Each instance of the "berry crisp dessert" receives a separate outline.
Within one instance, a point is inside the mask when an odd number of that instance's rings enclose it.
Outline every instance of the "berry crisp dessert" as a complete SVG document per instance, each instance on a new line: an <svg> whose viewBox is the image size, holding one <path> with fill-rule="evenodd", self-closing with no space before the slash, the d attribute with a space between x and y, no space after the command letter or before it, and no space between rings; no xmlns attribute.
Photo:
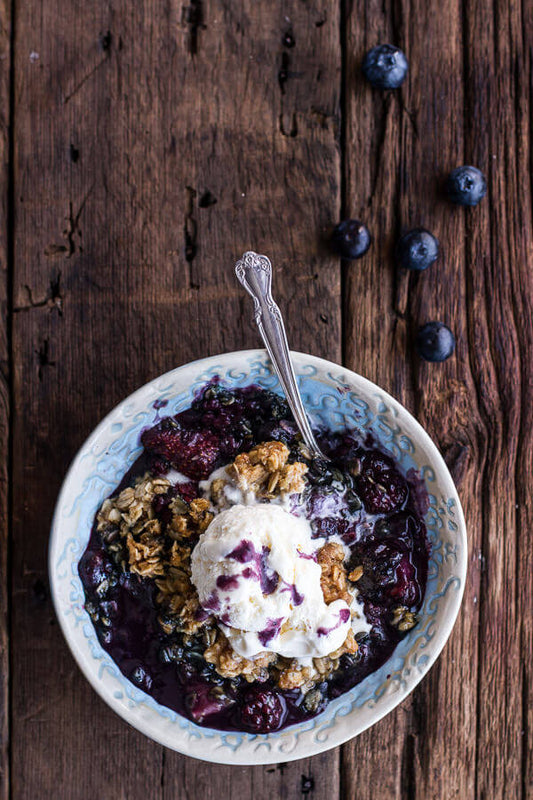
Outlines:
<svg viewBox="0 0 533 800"><path fill-rule="evenodd" d="M78 566L89 613L101 644L132 684L198 725L221 730L267 734L318 715L331 700L351 689L390 657L399 641L415 626L426 588L429 546L424 520L428 497L414 470L405 475L369 434L350 430L318 432L319 445L332 461L312 460L283 398L256 385L231 389L215 378L203 387L187 410L161 419L141 434L142 453L113 493L97 511L89 542Z"/></svg>

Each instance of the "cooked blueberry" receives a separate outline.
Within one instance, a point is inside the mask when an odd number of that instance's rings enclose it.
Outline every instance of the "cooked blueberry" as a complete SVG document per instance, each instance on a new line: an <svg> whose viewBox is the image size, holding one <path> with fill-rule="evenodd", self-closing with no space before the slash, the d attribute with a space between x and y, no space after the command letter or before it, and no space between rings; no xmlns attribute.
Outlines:
<svg viewBox="0 0 533 800"><path fill-rule="evenodd" d="M416 605L421 601L419 584L416 578L416 569L410 560L408 555L404 555L397 566L395 572L395 585L389 590L389 596L393 598L408 608Z"/></svg>
<svg viewBox="0 0 533 800"><path fill-rule="evenodd" d="M147 451L170 462L175 468L184 473L187 477L198 480L207 478L216 466L219 455L219 439L209 428L201 431L191 430L181 426L173 418L165 418L157 425L150 429L144 431L141 436L141 442Z"/></svg>
<svg viewBox="0 0 533 800"><path fill-rule="evenodd" d="M370 234L367 228L358 220L352 219L341 221L335 228L331 237L331 244L333 248L342 258L349 259L357 259L363 256L369 249L371 242Z"/></svg>
<svg viewBox="0 0 533 800"><path fill-rule="evenodd" d="M401 237L396 248L396 257L400 266L407 269L417 271L422 271L426 269L435 262L439 254L439 243L435 236L423 228L417 228L408 232Z"/></svg>
<svg viewBox="0 0 533 800"><path fill-rule="evenodd" d="M241 721L244 728L249 731L255 733L268 733L279 729L283 722L287 713L285 702L280 694L274 692L266 689L251 691L246 694L244 698L245 703L241 710Z"/></svg>
<svg viewBox="0 0 533 800"><path fill-rule="evenodd" d="M393 511L401 507L407 498L408 488L405 479L399 474L390 458L378 453L372 452L365 455L361 461L361 472L355 479L357 491L364 505L367 512L374 514Z"/></svg>
<svg viewBox="0 0 533 800"><path fill-rule="evenodd" d="M416 348L420 356L427 361L432 362L440 362L444 361L452 355L455 347L455 337L451 330L442 322L430 322L419 329L416 338Z"/></svg>
<svg viewBox="0 0 533 800"><path fill-rule="evenodd" d="M364 75L371 85L377 88L386 89L396 89L403 83L408 71L408 62L405 55L400 49L389 44L383 44L372 48L365 56L362 67Z"/></svg>
<svg viewBox="0 0 533 800"><path fill-rule="evenodd" d="M96 551L86 550L80 560L78 569L81 578L84 584L95 590L106 581L113 572L113 567L106 554L100 551Z"/></svg>
<svg viewBox="0 0 533 800"><path fill-rule="evenodd" d="M139 665L133 669L130 675L130 680L136 685L144 690L149 691L152 685L152 678L141 665Z"/></svg>
<svg viewBox="0 0 533 800"><path fill-rule="evenodd" d="M394 514L384 517L379 518L376 522L373 529L373 537L378 541L387 540L391 540L401 549L408 549L412 548L415 537L419 534L420 527L414 515L406 511L401 511Z"/></svg>
<svg viewBox="0 0 533 800"><path fill-rule="evenodd" d="M464 206L476 206L486 194L487 190L486 180L482 172L477 168L473 166L460 166L451 172L446 182L446 190L449 198L453 203Z"/></svg>

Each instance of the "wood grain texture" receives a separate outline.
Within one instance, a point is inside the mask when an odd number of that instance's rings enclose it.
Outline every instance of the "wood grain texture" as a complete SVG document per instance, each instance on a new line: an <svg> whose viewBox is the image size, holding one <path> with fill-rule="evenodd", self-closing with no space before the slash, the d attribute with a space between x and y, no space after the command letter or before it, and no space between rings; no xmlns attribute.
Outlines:
<svg viewBox="0 0 533 800"><path fill-rule="evenodd" d="M9 796L9 667L10 644L9 639L9 527L10 494L9 473L10 385L10 319L9 296L10 291L9 268L9 231L10 123L11 8L7 0L0 0L0 216L0 800L6 800Z"/></svg>
<svg viewBox="0 0 533 800"><path fill-rule="evenodd" d="M0 329L0 798L65 800L269 798L387 800L525 800L533 796L533 510L533 276L531 141L533 4L503 0L364 0L287 0L200 0L78 3L74 0L15 0L14 84L9 98L10 2L0 0ZM46 553L51 515L62 478L76 450L102 416L137 386L178 364L219 352L258 346L249 301L233 277L233 261L249 247L270 254L275 267L275 286L293 347L345 363L390 391L414 413L438 443L459 488L469 531L469 573L462 611L444 654L414 693L392 714L343 748L284 766L231 768L198 762L162 748L126 726L92 691L73 662L56 624L47 586ZM360 63L367 48L386 40L404 47L410 62L409 78L398 92L373 91L360 77ZM403 274L394 266L393 247L402 231L422 224L439 236L443 255L427 274ZM323 242L339 215L343 213L368 223L374 244L362 261L340 266ZM442 195L442 176L460 163L476 163L487 175L490 195L476 209L453 208ZM457 334L457 354L443 365L422 364L412 350L416 329L429 319L442 319ZM13 397L13 517L8 521L9 397ZM7 236L9 171L13 189L12 254ZM10 627L12 730L8 732L8 631ZM12 526L12 575L6 580L8 524ZM9 119L13 120L14 158L9 166Z"/></svg>
<svg viewBox="0 0 533 800"><path fill-rule="evenodd" d="M227 797L302 797L302 775L313 778L316 792L338 794L338 752L281 768L232 769L207 765L165 751L127 727L93 696L62 642L47 595L45 557L50 518L62 476L75 451L102 415L137 386L174 366L208 354L257 345L250 303L233 276L233 262L247 248L268 252L275 265L276 292L288 319L292 346L340 361L340 266L321 251L321 238L340 213L339 101L340 91L339 19L333 6L325 21L313 4L244 2L134 3L30 2L20 9L15 46L16 149L15 156L16 215L14 293L15 422L14 447L25 456L17 460L14 476L14 733L12 789L16 798L108 798L219 797L223 787Z"/></svg>
<svg viewBox="0 0 533 800"><path fill-rule="evenodd" d="M448 2L444 14L423 3L366 3L363 27L355 5L347 3L346 144L344 155L347 212L368 221L377 239L363 266L345 268L345 361L399 397L435 438L449 465L462 497L469 531L470 569L462 612L443 656L406 705L343 750L342 777L349 790L359 797L445 798L526 797L531 791L531 628L527 602L531 608L531 545L527 545L530 504L524 501L523 488L531 474L531 277L524 265L531 264L531 189L527 174L529 162L529 54L525 47L531 19L523 20L520 5ZM406 48L412 68L400 92L381 95L353 76L365 49L385 39ZM426 275L401 274L394 266L393 245L401 231L420 225L431 229L441 241L442 258ZM478 164L489 177L489 199L475 209L452 208L442 196L442 177L460 163ZM451 325L458 339L456 356L444 365L423 364L413 354L412 342L418 326L434 318ZM378 743L384 739L394 754L383 766ZM364 777L357 768L366 754ZM356 306L362 313L349 315Z"/></svg>
<svg viewBox="0 0 533 800"><path fill-rule="evenodd" d="M398 16L399 4L375 2L365 4L362 17L358 3L346 2L345 7L345 146L344 170L345 180L344 215L362 219L370 228L373 239L372 247L363 261L346 264L344 271L344 356L346 365L378 383L412 408L412 386L410 360L401 357L407 346L405 308L396 306L402 300L396 274L390 263L393 246L398 233L398 202L402 172L401 153L404 109L404 88L398 93L374 92L361 76L361 63L366 50L380 42L391 42L405 47L405 31ZM410 731L411 714L404 704L374 727L342 748L341 775L346 796L364 798L408 796L412 788L413 765L415 740ZM385 751L388 758L379 757Z"/></svg>
<svg viewBox="0 0 533 800"><path fill-rule="evenodd" d="M523 113L530 104L530 46L524 26L532 21L523 18L521 5L495 1L489 4L474 4L468 10L468 18L477 25L468 24L467 72L467 112L473 121L465 142L468 157L486 162L492 202L484 207L481 219L467 217L467 263L472 295L482 298L485 310L469 323L483 339L483 350L472 347L480 407L488 433L487 460L483 475L482 519L483 525L483 566L480 597L477 790L479 796L515 798L531 794L531 757L528 753L527 692L531 682L531 585L531 503L524 503L523 487L531 481L531 380L533 279L525 264L532 264L531 202L529 117ZM479 35L480 30L498 32L495 36Z"/></svg>

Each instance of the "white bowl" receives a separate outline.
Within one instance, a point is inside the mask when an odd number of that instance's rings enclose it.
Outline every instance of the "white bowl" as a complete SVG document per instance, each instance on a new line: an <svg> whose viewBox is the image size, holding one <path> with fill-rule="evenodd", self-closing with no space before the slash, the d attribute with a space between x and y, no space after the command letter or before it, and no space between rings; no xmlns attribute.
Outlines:
<svg viewBox="0 0 533 800"><path fill-rule="evenodd" d="M432 547L426 594L419 623L400 643L389 660L352 690L332 701L318 717L269 735L224 732L200 727L165 707L129 682L99 643L84 604L84 591L76 567L89 539L94 513L140 454L139 432L162 415L174 414L189 406L195 392L216 374L233 387L255 383L282 393L264 350L252 350L224 354L190 363L151 381L118 405L94 430L76 456L64 481L55 511L50 542L49 567L53 599L62 630L74 656L89 682L111 708L137 729L171 749L212 762L241 765L274 763L307 757L336 746L359 734L394 709L414 688L434 663L450 634L460 606L466 576L467 548L465 524L459 498L445 463L429 436L401 404L370 381L329 361L299 353L292 354L303 400L313 420L330 428L348 427L372 432L383 447L398 460L405 471L415 467L426 484L431 503L426 522ZM158 401L167 401L163 411L157 411Z"/></svg>

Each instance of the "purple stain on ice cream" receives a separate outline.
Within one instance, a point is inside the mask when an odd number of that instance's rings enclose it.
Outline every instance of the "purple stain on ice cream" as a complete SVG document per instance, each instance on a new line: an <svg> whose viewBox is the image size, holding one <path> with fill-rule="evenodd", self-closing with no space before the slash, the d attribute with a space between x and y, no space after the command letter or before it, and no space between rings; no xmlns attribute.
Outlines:
<svg viewBox="0 0 533 800"><path fill-rule="evenodd" d="M213 592L202 605L206 611L216 612L220 610L220 600L216 592Z"/></svg>
<svg viewBox="0 0 533 800"><path fill-rule="evenodd" d="M279 574L275 571L267 567L267 560L270 553L270 547L264 546L260 557L258 566L259 566L260 583L262 592L267 595L273 593L277 587L279 580Z"/></svg>
<svg viewBox="0 0 533 800"><path fill-rule="evenodd" d="M246 563L255 560L258 556L253 543L249 540L244 539L240 543L234 550L227 554L226 558L231 558L241 563Z"/></svg>
<svg viewBox="0 0 533 800"><path fill-rule="evenodd" d="M304 600L304 595L300 594L297 589L295 584L291 584L284 581L281 579L284 586L280 591L282 592L291 591L291 598L294 606L298 606L302 604Z"/></svg>
<svg viewBox="0 0 533 800"><path fill-rule="evenodd" d="M277 619L270 619L267 621L267 625L264 630L260 631L258 634L258 638L261 644L265 646L274 638L278 635L284 618L279 618Z"/></svg>
<svg viewBox="0 0 533 800"><path fill-rule="evenodd" d="M216 584L217 588L228 591L238 588L239 584L238 577L229 575L221 575L217 577Z"/></svg>
<svg viewBox="0 0 533 800"><path fill-rule="evenodd" d="M250 567L246 567L242 572L242 575L245 579L250 580L259 579L259 577L257 573L254 569Z"/></svg>
<svg viewBox="0 0 533 800"><path fill-rule="evenodd" d="M341 609L339 613L339 618L337 623L333 627L329 628L319 627L317 631L318 636L323 636L327 635L344 624L349 620L350 616L350 612L348 608L344 609Z"/></svg>
<svg viewBox="0 0 533 800"><path fill-rule="evenodd" d="M318 561L317 554L315 553L308 554L298 550L297 555L301 558L314 561L316 564Z"/></svg>
<svg viewBox="0 0 533 800"><path fill-rule="evenodd" d="M249 567L244 570L242 574L245 578L250 579L258 578L260 582L262 592L267 595L273 593L278 585L279 577L277 572L268 568L267 563L270 550L269 546L264 546L260 554L256 551L253 542L244 538L236 548L227 554L226 558L235 560L241 563L246 563L253 562L255 570Z"/></svg>

